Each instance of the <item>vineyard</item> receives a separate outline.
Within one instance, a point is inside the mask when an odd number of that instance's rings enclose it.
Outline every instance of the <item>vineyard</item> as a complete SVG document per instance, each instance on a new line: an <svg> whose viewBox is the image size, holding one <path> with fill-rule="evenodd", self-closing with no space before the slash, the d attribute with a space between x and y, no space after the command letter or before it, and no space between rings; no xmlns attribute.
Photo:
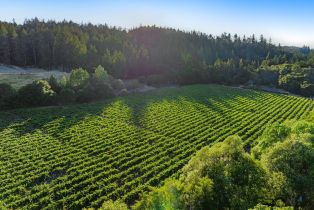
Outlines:
<svg viewBox="0 0 314 210"><path fill-rule="evenodd" d="M177 88L164 88L150 92L122 97L99 103L56 107L14 110L0 113L0 203L8 208L41 209L80 209L85 206L98 207L106 200L119 198L130 204L134 203L142 192L148 191L150 186L157 186L168 177L178 175L180 170L194 153L204 146L223 140L229 135L236 134L242 137L245 148L249 150L249 145L255 144L257 138L268 124L276 122L281 122L287 119L297 119L306 115L310 108L310 102L307 98L296 97L215 85L194 85Z"/></svg>

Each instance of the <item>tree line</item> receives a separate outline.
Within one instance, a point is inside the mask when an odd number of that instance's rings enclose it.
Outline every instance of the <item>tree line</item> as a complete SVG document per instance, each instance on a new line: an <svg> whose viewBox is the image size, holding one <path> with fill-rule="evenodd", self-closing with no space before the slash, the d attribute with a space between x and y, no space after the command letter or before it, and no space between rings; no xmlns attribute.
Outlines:
<svg viewBox="0 0 314 210"><path fill-rule="evenodd" d="M303 55L308 53L309 49L305 48L298 53L273 44L262 36L257 38L253 35L249 37L242 37L225 33L219 36L209 35L195 31L189 32L153 26L140 27L129 30L103 25L79 24L69 21L56 22L52 21L42 21L36 18L29 20L25 20L23 24L17 24L13 22L0 22L0 63L22 66L33 66L45 68L60 68L66 71L80 67L91 70L98 64L107 68L113 76L122 78L160 74L168 74L176 76L180 80L178 72L185 74L199 70L203 70L218 62L233 62L236 69L244 65L248 67L257 68L267 57L273 59L279 63L294 62L302 59Z"/></svg>
<svg viewBox="0 0 314 210"><path fill-rule="evenodd" d="M105 67L110 75L116 78L124 79L137 78L142 82L151 85L171 83L182 84L207 83L269 85L282 88L291 92L307 96L314 96L314 78L313 74L314 60L314 54L309 47L298 48L277 46L262 36L258 38L254 35L248 37L229 34L225 33L219 36L215 36L195 31L190 32L154 26L143 26L129 30L104 25L78 24L71 21L56 22L52 20L46 21L35 19L25 20L23 24L18 24L14 22L0 22L0 63L10 65L41 67L47 69L59 69L69 72L73 69L82 68L92 74L96 66L100 65Z"/></svg>
<svg viewBox="0 0 314 210"><path fill-rule="evenodd" d="M8 84L0 84L0 109L8 109L25 107L61 105L76 103L84 103L113 97L117 94L123 94L123 91L126 91L123 81L119 79L115 79L107 73L107 72L103 67L99 65L91 73L82 68L73 69L69 76L63 75L59 82L53 75L48 79L37 80L20 88L17 91Z"/></svg>

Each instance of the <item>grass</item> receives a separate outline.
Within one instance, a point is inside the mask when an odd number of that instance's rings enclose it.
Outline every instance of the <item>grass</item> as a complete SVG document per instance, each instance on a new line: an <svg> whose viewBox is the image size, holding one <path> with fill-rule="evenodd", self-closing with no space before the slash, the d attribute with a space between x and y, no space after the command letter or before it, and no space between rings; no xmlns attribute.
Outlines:
<svg viewBox="0 0 314 210"><path fill-rule="evenodd" d="M0 84L5 83L10 84L13 88L18 89L21 87L31 83L36 80L45 79L49 78L51 75L55 75L57 79L60 79L62 75L63 75L67 74L65 72L53 71L37 70L39 69L33 70L27 70L28 74L24 72L18 73L17 69L14 73L8 73L8 71L2 73L0 68Z"/></svg>

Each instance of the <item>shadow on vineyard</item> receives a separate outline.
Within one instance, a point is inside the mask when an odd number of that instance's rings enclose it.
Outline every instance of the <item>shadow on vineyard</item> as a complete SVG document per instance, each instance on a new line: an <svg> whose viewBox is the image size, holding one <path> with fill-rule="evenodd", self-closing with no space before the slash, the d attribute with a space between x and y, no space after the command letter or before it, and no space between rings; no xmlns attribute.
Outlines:
<svg viewBox="0 0 314 210"><path fill-rule="evenodd" d="M282 122L287 119L298 119L308 113L309 100L305 98L279 95L216 85L192 85L173 89L163 88L147 93L136 94L91 104L85 104L60 107L53 107L11 110L4 113L0 113L3 118L0 133L0 147L7 149L1 150L0 199L13 209L21 207L39 209L37 207L78 209L88 206L99 207L106 199L122 199L129 205L134 203L141 193L149 191L150 186L158 186L168 177L176 177L180 174L180 170L195 152L207 145L213 145L231 135L239 135L243 140L243 144L255 144L255 140L260 136L267 124Z"/></svg>
<svg viewBox="0 0 314 210"><path fill-rule="evenodd" d="M143 127L141 120L145 113L146 107L152 103L166 102L172 102L179 103L190 102L190 104L200 111L203 109L205 114L207 106L212 107L214 111L223 116L225 116L225 109L233 108L228 104L228 100L232 100L239 101L238 96L234 95L225 95L223 99L218 97L212 98L204 98L207 93L205 92L196 94L184 91L186 88L184 87L180 89L163 90L163 89L155 91L153 96L150 96L151 93L144 93L106 101L92 104L88 104L64 106L40 108L18 109L3 113L5 116L6 122L2 122L1 130L7 127L13 127L17 135L21 136L30 133L34 132L38 129L47 132L46 129L51 123L58 122L59 126L54 129L49 131L49 134L58 137L66 130L82 121L87 117L98 116L102 116L110 120L117 120L133 124L139 127ZM250 95L244 91L240 97L250 97ZM220 95L220 90L215 93ZM111 113L106 112L107 108Z"/></svg>

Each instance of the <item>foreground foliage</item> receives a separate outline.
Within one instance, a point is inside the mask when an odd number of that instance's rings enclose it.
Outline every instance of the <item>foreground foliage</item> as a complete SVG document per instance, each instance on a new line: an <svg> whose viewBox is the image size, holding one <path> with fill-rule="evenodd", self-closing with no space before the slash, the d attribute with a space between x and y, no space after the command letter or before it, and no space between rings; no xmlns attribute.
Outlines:
<svg viewBox="0 0 314 210"><path fill-rule="evenodd" d="M178 181L169 180L166 186L160 189L155 190L148 196L144 197L142 201L137 204L134 209L196 209L200 210L204 209L247 209L253 206L260 201L263 191L265 190L266 174L265 170L248 155L244 151L242 147L242 142L240 138L235 136L231 136L221 143L218 143L211 147L205 147L196 154L183 169L183 171ZM175 196L178 200L166 200L169 206L171 204L172 208L167 208L166 205L155 205L160 203L164 203L164 198ZM181 202L181 208L179 208L172 203Z"/></svg>
<svg viewBox="0 0 314 210"><path fill-rule="evenodd" d="M190 209L258 209L262 210L273 209L314 209L314 201L314 122L304 121L290 121L283 124L276 124L267 128L254 150L262 153L261 158L256 159L251 155L243 151L241 138L234 136L229 137L221 143L218 143L211 147L204 147L195 155L183 169L179 179L178 180L172 179L167 180L165 185L160 188L155 188L148 195L144 195L141 200L132 208L137 210ZM268 142L268 146L264 147L266 142ZM180 202L180 207L176 204ZM172 196L174 199L169 200Z"/></svg>
<svg viewBox="0 0 314 210"><path fill-rule="evenodd" d="M308 114L310 101L302 97L286 96L236 88L212 85L196 85L177 88L166 88L143 94L138 94L99 103L34 109L18 109L0 113L0 164L0 198L2 205L9 208L56 209L80 209L84 207L99 207L106 201L120 199L129 205L138 200L141 193L149 191L151 186L157 186L170 177L177 177L191 157L204 146L213 145L231 135L240 135L243 145L254 144L268 124L285 121L287 119L298 119ZM212 157L218 158L217 162L208 160L204 167L194 168L195 176L183 169L188 175L184 179L192 181L182 189L186 196L183 202L173 203L180 191L170 196L158 193L166 201L157 205L172 205L180 209L182 204L199 205L207 201L207 195L215 205L228 201L226 205L236 205L236 196L252 194L255 202L259 201L258 186L252 187L253 180L259 183L264 177L245 176L242 165L237 165L233 158L237 157L258 174L263 174L259 165L254 162L234 144L234 148L230 148L230 155L223 155L223 148L221 143L215 147L218 153L211 153ZM237 167L224 166L218 157L223 157ZM218 198L220 187L228 192L225 197ZM242 202L238 202L239 208L248 206L244 197ZM235 180L242 177L248 177L245 181L237 183ZM198 204L198 196L203 196L202 202ZM169 186L176 190L177 182ZM197 179L199 174L208 178ZM215 168L219 173L210 170L211 166ZM251 186L244 190L240 187ZM228 187L224 184L228 184L235 187Z"/></svg>

